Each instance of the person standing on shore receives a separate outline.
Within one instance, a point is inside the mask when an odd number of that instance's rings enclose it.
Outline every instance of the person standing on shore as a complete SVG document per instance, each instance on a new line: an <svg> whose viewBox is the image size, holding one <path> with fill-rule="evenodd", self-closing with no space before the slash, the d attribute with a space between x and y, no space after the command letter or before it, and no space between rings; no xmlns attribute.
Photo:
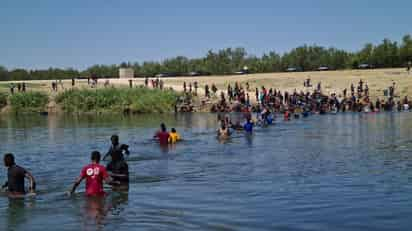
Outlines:
<svg viewBox="0 0 412 231"><path fill-rule="evenodd" d="M29 192L31 193L35 193L35 180L31 173L27 171L23 168L17 165L16 166L14 155L10 153L8 153L4 155L4 164L6 168L7 166L8 172L8 180L2 187L2 189L7 188L9 196L14 197L24 196L26 194L25 187L25 181L24 183L25 178L29 179Z"/></svg>
<svg viewBox="0 0 412 231"><path fill-rule="evenodd" d="M198 83L196 80L194 83L195 95L197 96Z"/></svg>
<svg viewBox="0 0 412 231"><path fill-rule="evenodd" d="M149 82L149 78L147 77L145 77L145 82L144 80L145 87L148 87Z"/></svg>
<svg viewBox="0 0 412 231"><path fill-rule="evenodd" d="M10 92L13 96L15 87L14 83L11 83L10 86Z"/></svg>
<svg viewBox="0 0 412 231"><path fill-rule="evenodd" d="M257 102L259 102L259 91L257 87L255 90L256 103Z"/></svg>
<svg viewBox="0 0 412 231"><path fill-rule="evenodd" d="M205 97L210 98L209 86L206 84L205 87Z"/></svg>

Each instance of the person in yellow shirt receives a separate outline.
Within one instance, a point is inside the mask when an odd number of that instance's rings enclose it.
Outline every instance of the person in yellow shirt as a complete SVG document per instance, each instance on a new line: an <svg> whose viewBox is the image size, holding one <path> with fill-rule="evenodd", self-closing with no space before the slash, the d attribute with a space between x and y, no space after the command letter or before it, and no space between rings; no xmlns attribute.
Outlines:
<svg viewBox="0 0 412 231"><path fill-rule="evenodd" d="M169 143L174 144L181 139L180 135L177 132L175 128L172 128L170 133L169 134Z"/></svg>

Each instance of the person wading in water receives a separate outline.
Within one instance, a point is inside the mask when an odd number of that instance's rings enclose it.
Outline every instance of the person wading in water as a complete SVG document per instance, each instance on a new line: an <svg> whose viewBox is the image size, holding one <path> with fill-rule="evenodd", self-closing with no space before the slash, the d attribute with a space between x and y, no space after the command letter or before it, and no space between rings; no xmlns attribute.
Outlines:
<svg viewBox="0 0 412 231"><path fill-rule="evenodd" d="M15 160L13 154L9 153L8 153L4 155L4 164L6 168L7 166L8 172L8 181L2 186L2 190L3 189L7 188L8 194L11 197L21 197L25 195L26 194L25 185L25 179L26 177L29 181L29 193L35 194L35 180L31 173L26 170L20 166L16 165Z"/></svg>

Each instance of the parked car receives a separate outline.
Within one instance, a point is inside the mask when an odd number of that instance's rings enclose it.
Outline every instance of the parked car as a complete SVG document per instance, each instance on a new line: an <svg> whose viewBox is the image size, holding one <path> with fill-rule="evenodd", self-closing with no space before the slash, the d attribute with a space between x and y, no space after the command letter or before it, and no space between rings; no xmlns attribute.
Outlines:
<svg viewBox="0 0 412 231"><path fill-rule="evenodd" d="M373 67L374 66L369 64L363 63L365 64L360 64L358 67L358 69L372 69Z"/></svg>
<svg viewBox="0 0 412 231"><path fill-rule="evenodd" d="M294 67L290 67L285 70L288 72L297 72L298 70L298 68Z"/></svg>
<svg viewBox="0 0 412 231"><path fill-rule="evenodd" d="M186 75L191 76L207 76L211 75L211 73L202 71L194 71L190 72Z"/></svg>
<svg viewBox="0 0 412 231"><path fill-rule="evenodd" d="M239 70L241 71L237 71L232 74L238 75L242 75L247 74L250 72L247 70Z"/></svg>
<svg viewBox="0 0 412 231"><path fill-rule="evenodd" d="M321 71L326 71L330 70L330 68L326 66L321 66L316 70Z"/></svg>
<svg viewBox="0 0 412 231"><path fill-rule="evenodd" d="M159 78L166 77L175 77L180 76L179 74L175 73L158 73L160 74L156 74L155 77Z"/></svg>

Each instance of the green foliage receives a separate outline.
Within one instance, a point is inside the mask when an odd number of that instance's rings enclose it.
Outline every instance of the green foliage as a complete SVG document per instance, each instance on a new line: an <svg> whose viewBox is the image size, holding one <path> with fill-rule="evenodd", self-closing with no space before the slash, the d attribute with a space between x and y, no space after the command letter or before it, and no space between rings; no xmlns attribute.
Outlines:
<svg viewBox="0 0 412 231"><path fill-rule="evenodd" d="M13 110L23 111L27 112L32 111L39 111L44 110L47 104L49 99L47 94L40 92L27 92L25 93L16 93L12 95L10 95L10 104Z"/></svg>
<svg viewBox="0 0 412 231"><path fill-rule="evenodd" d="M61 105L63 110L69 112L91 112L95 111L102 112L119 112L142 113L151 113L155 112L160 113L173 111L178 95L176 92L172 91L153 90L145 88L136 88L132 89L128 88L106 88L104 89L99 89L95 90L85 89L78 90L76 89L63 92L57 95L56 102Z"/></svg>
<svg viewBox="0 0 412 231"><path fill-rule="evenodd" d="M5 68L0 66L0 81L5 81L28 80L34 80L67 79L75 78L79 77L79 72L73 69L65 69L67 70L60 69L50 68L46 70L32 70L28 71L23 69L17 69L9 71Z"/></svg>
<svg viewBox="0 0 412 231"><path fill-rule="evenodd" d="M5 93L0 92L0 108L1 108L7 105L7 94Z"/></svg>
<svg viewBox="0 0 412 231"><path fill-rule="evenodd" d="M76 78L80 76L85 77L118 77L118 71L119 67L128 67L133 68L135 72L135 76L154 76L160 73L169 73L177 76L181 75L185 75L189 72L196 71L218 75L230 74L242 70L246 65L252 73L281 72L290 67L294 67L304 71L308 71L315 70L321 66L326 66L332 69L337 69L358 68L358 64L368 64L379 68L398 67L404 66L408 61L412 61L412 39L411 35L405 35L400 43L385 39L380 43L376 45L369 43L365 45L362 49L356 52L349 52L341 49L333 48L327 48L315 45L304 45L293 49L283 54L279 54L274 51L258 56L248 55L247 51L243 48L230 48L222 49L217 51L209 50L204 57L190 59L186 57L182 56L166 59L162 62L152 61L148 61L141 63L137 63L123 62L119 65L94 65L81 72L73 69L65 69L31 70L29 71L21 69L9 70L0 66L0 81L9 80L64 79Z"/></svg>
<svg viewBox="0 0 412 231"><path fill-rule="evenodd" d="M81 71L81 76L87 76L92 77L90 76L103 77L110 77L114 78L118 77L118 72L119 66L115 65L95 65L91 67L90 67L86 70L82 72ZM127 66L127 64L122 64L122 66Z"/></svg>

